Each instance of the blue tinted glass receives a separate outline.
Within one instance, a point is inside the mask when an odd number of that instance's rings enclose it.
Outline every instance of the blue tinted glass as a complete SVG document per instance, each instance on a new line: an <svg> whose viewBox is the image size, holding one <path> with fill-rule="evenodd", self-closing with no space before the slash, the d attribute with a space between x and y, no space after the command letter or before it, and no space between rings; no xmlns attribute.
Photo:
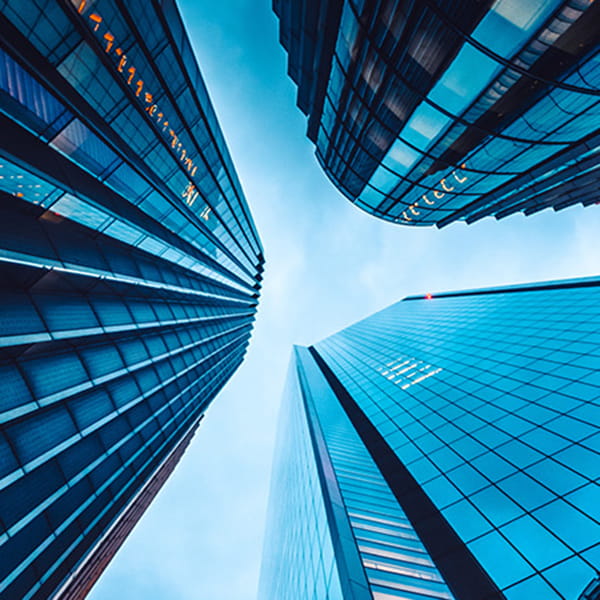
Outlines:
<svg viewBox="0 0 600 600"><path fill-rule="evenodd" d="M543 569L565 558L570 555L570 550L538 522L526 515L501 528L502 532L514 546L518 547L521 553L538 569Z"/></svg>
<svg viewBox="0 0 600 600"><path fill-rule="evenodd" d="M473 460L473 465L489 479L494 482L499 480L514 472L514 466L493 453L489 452Z"/></svg>
<svg viewBox="0 0 600 600"><path fill-rule="evenodd" d="M482 517L508 533L516 551L522 551L539 568L548 568L575 555L575 545L583 555L592 552L596 523L586 528L578 516L595 518L596 488L586 489L585 482L598 476L597 445L593 428L594 410L584 410L582 400L549 390L569 380L553 373L564 360L575 370L572 375L580 379L595 367L576 355L558 356L553 349L572 344L578 335L587 336L588 327L579 331L576 323L554 329L548 323L556 323L575 302L582 311L580 321L593 324L595 316L584 307L579 297L589 294L589 308L596 307L595 292L574 288L544 292L474 295L404 301L340 332L316 346L333 370L439 509L455 527L460 537L488 536L481 518L461 519L459 507L475 505ZM434 375L403 389L404 379L413 367L442 369ZM575 503L578 488L582 512L569 512L565 506L552 504L561 496ZM562 511L569 529L558 523ZM431 479L435 466L443 476ZM523 364L529 372L522 375ZM553 360L543 358L551 353Z"/></svg>
<svg viewBox="0 0 600 600"><path fill-rule="evenodd" d="M597 478L599 474L598 465L598 454L581 446L573 445L555 455L555 459L577 472L591 479Z"/></svg>
<svg viewBox="0 0 600 600"><path fill-rule="evenodd" d="M392 190L399 182L398 176L391 172L382 165L377 168L369 182L370 185L384 194L389 194Z"/></svg>
<svg viewBox="0 0 600 600"><path fill-rule="evenodd" d="M600 486L596 483L590 483L584 487L573 492L567 495L566 498L569 502L587 514L594 516L595 520L600 520L600 518L596 517L596 512L600 506Z"/></svg>
<svg viewBox="0 0 600 600"><path fill-rule="evenodd" d="M570 505L559 499L535 511L534 516L572 548L579 552L588 548L596 543L600 540L600 525L592 520Z"/></svg>
<svg viewBox="0 0 600 600"><path fill-rule="evenodd" d="M400 140L398 138L391 147L383 162L383 164L396 174L405 175L411 168L421 155L416 151ZM370 182L375 185L373 178Z"/></svg>
<svg viewBox="0 0 600 600"><path fill-rule="evenodd" d="M422 102L414 112L401 134L406 141L420 149L425 150L438 135L451 121L451 119L425 102Z"/></svg>
<svg viewBox="0 0 600 600"><path fill-rule="evenodd" d="M498 0L472 34L473 38L483 44L491 50L506 58L510 58L513 53L520 48L524 42L528 40L530 35L553 11L561 3L557 0L546 2L539 1L523 2L516 2L512 0Z"/></svg>
<svg viewBox="0 0 600 600"><path fill-rule="evenodd" d="M507 600L531 600L535 599L554 600L563 600L548 584L545 580L538 576L534 576L506 590L504 593Z"/></svg>
<svg viewBox="0 0 600 600"><path fill-rule="evenodd" d="M454 484L465 494L471 494L489 485L489 481L472 467L468 465L464 464L448 473L447 475Z"/></svg>
<svg viewBox="0 0 600 600"><path fill-rule="evenodd" d="M521 467L525 467L538 461L543 458L544 455L523 443L518 440L513 440L497 448L496 450L503 458L512 463Z"/></svg>
<svg viewBox="0 0 600 600"><path fill-rule="evenodd" d="M532 574L533 569L525 560L499 533L494 531L468 544L469 549L471 550L477 559L486 570L501 587L507 586ZM501 555L502 560L498 560Z"/></svg>
<svg viewBox="0 0 600 600"><path fill-rule="evenodd" d="M572 490L585 484L586 480L561 464L549 459L547 459L527 468L526 472L535 479L539 481L543 481L544 485L549 488L558 495L563 495Z"/></svg>
<svg viewBox="0 0 600 600"><path fill-rule="evenodd" d="M589 582L597 575L593 568L578 557L573 557L545 571L544 576L558 591L563 596L565 600L578 600L584 589L585 584L583 582ZM578 584L573 582L582 582Z"/></svg>
<svg viewBox="0 0 600 600"><path fill-rule="evenodd" d="M52 140L51 144L78 163L96 175L100 175L116 163L118 159L116 154L81 122L76 118Z"/></svg>
<svg viewBox="0 0 600 600"><path fill-rule="evenodd" d="M423 486L423 488L428 495L438 506L443 507L448 505L461 498L461 496L457 489L443 476L437 476L434 480L430 481Z"/></svg>
<svg viewBox="0 0 600 600"><path fill-rule="evenodd" d="M95 229L100 229L109 222L112 218L109 214L69 194L66 194L51 206L52 210L56 213L71 219L88 227Z"/></svg>
<svg viewBox="0 0 600 600"><path fill-rule="evenodd" d="M485 88L492 78L500 69L499 64L468 44L465 44L453 61L429 94L429 98L434 102L454 114L459 115Z"/></svg>
<svg viewBox="0 0 600 600"><path fill-rule="evenodd" d="M492 526L468 501L463 500L444 510L444 516L450 524L459 534L465 541L469 541L491 530Z"/></svg>
<svg viewBox="0 0 600 600"><path fill-rule="evenodd" d="M523 510L507 496L497 488L492 486L475 494L471 498L472 501L479 509L495 526L499 526L522 515Z"/></svg>

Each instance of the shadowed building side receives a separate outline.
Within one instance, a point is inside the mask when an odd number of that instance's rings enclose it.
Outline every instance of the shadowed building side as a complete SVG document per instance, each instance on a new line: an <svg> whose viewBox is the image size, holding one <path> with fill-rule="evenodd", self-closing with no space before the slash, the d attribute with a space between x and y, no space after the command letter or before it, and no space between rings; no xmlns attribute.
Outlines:
<svg viewBox="0 0 600 600"><path fill-rule="evenodd" d="M185 452L198 427L196 424L192 430L180 441L174 451L169 455L151 478L132 500L130 504L122 513L94 549L76 569L74 573L54 597L58 600L83 600L101 575L156 496L172 473Z"/></svg>
<svg viewBox="0 0 600 600"><path fill-rule="evenodd" d="M0 597L10 599L83 598L177 464L208 406L243 361L252 331L260 292L264 260L261 243L174 0L131 1L111 0L0 0L0 349Z"/></svg>

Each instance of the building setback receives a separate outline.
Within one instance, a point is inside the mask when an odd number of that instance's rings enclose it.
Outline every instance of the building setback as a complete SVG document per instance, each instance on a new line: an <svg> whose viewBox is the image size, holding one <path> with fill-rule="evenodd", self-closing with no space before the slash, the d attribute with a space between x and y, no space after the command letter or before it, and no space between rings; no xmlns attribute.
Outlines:
<svg viewBox="0 0 600 600"><path fill-rule="evenodd" d="M1 599L83 598L177 464L210 402L242 362L253 326L264 262L261 244L174 0L0 0L0 441L0 595Z"/></svg>
<svg viewBox="0 0 600 600"><path fill-rule="evenodd" d="M380 218L400 224L444 226L456 220L472 222L489 215L499 218L518 212L528 215L548 207L558 210L579 203L585 206L598 202L600 130L600 5L586 0L462 1L346 0L272 0L279 21L281 42L288 54L288 73L298 86L297 106L308 116L308 136L315 144L318 161L337 188L358 207Z"/></svg>
<svg viewBox="0 0 600 600"><path fill-rule="evenodd" d="M600 430L600 279L594 278L414 297L408 298L341 331L310 348L295 347L286 388L277 443L259 598L323 600L533 600L597 600L600 589Z"/></svg>

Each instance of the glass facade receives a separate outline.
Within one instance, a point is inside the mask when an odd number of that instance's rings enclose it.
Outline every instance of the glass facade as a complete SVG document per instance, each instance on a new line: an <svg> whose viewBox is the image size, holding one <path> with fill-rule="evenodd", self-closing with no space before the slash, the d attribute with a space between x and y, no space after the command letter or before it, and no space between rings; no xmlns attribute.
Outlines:
<svg viewBox="0 0 600 600"><path fill-rule="evenodd" d="M327 487L338 486L342 499L342 511L325 510L336 555L358 554L371 595L353 595L344 589L344 572L340 570L343 598L454 598L458 600L505 599L577 600L597 597L600 562L600 430L600 279L585 279L407 298L307 349L297 349L293 365L302 389L302 399L295 399L310 427L321 430L321 441L313 435L311 460L322 468L321 493L328 505ZM268 533L268 542L284 547L295 544L297 553L311 552L304 538L289 538L289 523L308 516L291 514L275 470L271 503L279 515L270 521L279 538ZM334 524L344 518L353 534L340 539ZM298 577L296 562L283 559L286 578ZM296 455L295 441L288 436L286 454Z"/></svg>
<svg viewBox="0 0 600 600"><path fill-rule="evenodd" d="M316 155L325 172L344 195L362 209L382 219L402 224L443 226L460 219L471 222L490 215L500 218L519 211L527 215L549 207L558 210L577 203L586 205L598 202L600 86L600 7L586 0L409 1L313 0L272 1L280 22L280 39L288 54L288 72L298 86L298 105L308 117L308 136L316 145Z"/></svg>
<svg viewBox="0 0 600 600"><path fill-rule="evenodd" d="M319 479L321 475L313 452L310 432L303 403L297 370L290 369L279 423L277 445L277 456L272 479L271 496L281 499L285 498L285 502L273 502L270 507L270 527L267 535L259 595L260 600L305 598L309 600L342 600L340 577L334 554L333 541L327 524L326 505Z"/></svg>
<svg viewBox="0 0 600 600"><path fill-rule="evenodd" d="M0 469L0 597L25 599L55 597L78 598L89 588L120 545L106 535L114 530L122 540L171 472L210 402L243 360L254 321L263 272L263 249L178 11L174 1L70 0L0 0Z"/></svg>

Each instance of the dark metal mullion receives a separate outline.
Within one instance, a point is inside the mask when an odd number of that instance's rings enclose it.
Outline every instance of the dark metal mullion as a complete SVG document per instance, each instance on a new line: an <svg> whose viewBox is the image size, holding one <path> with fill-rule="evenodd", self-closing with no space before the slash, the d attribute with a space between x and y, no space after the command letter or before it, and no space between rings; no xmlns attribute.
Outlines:
<svg viewBox="0 0 600 600"><path fill-rule="evenodd" d="M449 216L441 220L437 225L440 228L449 224L463 216L468 215L469 211L476 210L489 202L496 200L499 194L506 193L523 183L523 180L527 178L531 179L539 177L549 170L565 163L573 158L577 158L585 149L591 150L600 140L600 130L596 130L588 136L576 144L562 150L549 157L541 163L523 173L482 196L459 209ZM508 190L504 189L508 186Z"/></svg>
<svg viewBox="0 0 600 600"><path fill-rule="evenodd" d="M473 127L478 128L477 124L470 124L466 122L463 122L462 118L452 115L443 109L440 111L451 118L452 118L455 124L462 124L469 128L469 127ZM489 132L483 132L489 135L494 135L494 136L502 139L506 139L510 141L515 141L528 143L530 144L535 142L530 140L528 141L518 139L511 136L506 136L500 133L497 134ZM409 190L404 193L403 196L410 193L418 182L414 182L405 177L400 176L402 180L408 182L410 186L411 186ZM348 161L344 160L342 156L336 151L345 164L346 168L357 175L359 174L354 171L354 169L349 165ZM540 141L539 143L551 145L557 145L565 143L563 142L546 142ZM388 211L381 211L380 209L373 207L373 210L382 214L388 215ZM380 204L382 204L391 199L391 195L386 195L386 199ZM354 135L347 130L345 130L348 135L352 138L356 139ZM429 154L419 150L420 154L432 158ZM490 172L478 171L472 171L475 172L482 173L487 175ZM368 152L363 148L361 148L363 152L366 152L369 156L373 155L369 152ZM455 165L447 163L448 168ZM402 77L398 77L404 82L406 84ZM418 92L415 92L420 94L423 99L425 98ZM398 199L393 200L397 203ZM407 85L413 92L411 87ZM339 181L339 177L335 179ZM394 172L390 170L391 174ZM390 220L396 220L391 218L390 218ZM326 170L330 171L327 167ZM428 209L431 210L437 210L435 209ZM443 209L436 209L439 210L445 210ZM519 175L516 172L515 175ZM476 193L471 195L477 195ZM363 101L363 106L365 106L364 103ZM446 217L449 219L451 217ZM538 143L537 140L535 143ZM441 108L436 106L437 108ZM436 160L440 160L439 158ZM430 189L433 190L433 188Z"/></svg>
<svg viewBox="0 0 600 600"><path fill-rule="evenodd" d="M377 44L373 40L373 34L366 28L360 27L360 19L350 2L350 7L365 39L363 45L372 48L386 68L388 73L388 80L391 75L400 80L411 92L415 94L423 101L427 97L421 91L411 84L409 85L405 77L398 72L397 66L399 58L405 51L408 41L414 30L417 21L423 18L423 11L418 11L413 2L409 2L409 13L407 22L402 31L400 38L395 44L395 49L390 57L383 56ZM433 87L460 49L460 44L446 58L438 68L437 72L430 77L429 90ZM371 106L366 104L357 93L356 87L352 84L352 92L358 96L362 105L378 123L384 126L387 130L392 131L377 116L377 111ZM360 143L351 154L352 160L359 151L366 152ZM417 106L415 106L412 112L404 121L402 128L408 121ZM359 133L363 133L370 123L367 119L365 125ZM410 193L416 183L409 180L411 187L406 193ZM396 139L400 131L392 132ZM451 116L456 123L456 117L448 114L445 116ZM381 204L392 197L386 194L387 198ZM417 149L420 154L424 156L423 152ZM373 157L379 162L379 158ZM349 160L345 163L349 166ZM358 139L358 135L353 137Z"/></svg>
<svg viewBox="0 0 600 600"><path fill-rule="evenodd" d="M565 289L577 288L600 287L600 279L592 279L585 278L573 281L566 281L550 282L542 284L536 284L532 286L522 285L517 285L503 288L466 291L446 292L437 294L433 294L433 298L444 298L470 296L514 293L519 292L532 292ZM424 300L427 296L408 296L402 300L402 302L409 301Z"/></svg>
<svg viewBox="0 0 600 600"><path fill-rule="evenodd" d="M468 43L493 60L510 70L514 70L522 76L535 82L539 82L545 85L555 87L582 94L600 96L600 90L583 88L558 81L548 80L533 74L529 71L515 64L494 52L465 32L440 9L433 0L424 0L428 7L445 21L449 27L464 38ZM564 2L545 22L538 31L545 27L555 19L565 6ZM585 14L584 10L581 15Z"/></svg>
<svg viewBox="0 0 600 600"><path fill-rule="evenodd" d="M155 75L163 88L179 118L207 169L224 199L242 234L248 243L249 247L254 250L252 243L248 237L237 216L233 210L216 177L206 160L195 138L192 134L174 97L160 72L155 66L151 56L133 24L129 13L122 0L115 0L125 18L149 64L153 69ZM196 104L201 118L204 122L210 138L223 165L227 168L227 164L224 159L217 144L195 92L195 86L190 80L178 48L167 25L162 11L153 0L153 4L158 18L162 25L165 32L165 36L170 42L170 46L173 51L173 55L178 63L193 100ZM252 259L225 223L220 217L223 226L233 240L252 265ZM225 168L226 172L237 199L237 192L229 173L229 169Z"/></svg>
<svg viewBox="0 0 600 600"><path fill-rule="evenodd" d="M234 279L244 286L250 289L251 285L218 263L211 257L205 254L187 241L179 237L134 205L126 201L125 217L146 231L158 236L170 245L183 250L187 254L192 256L204 264L216 270L226 276ZM43 144L44 148L43 152L48 152L48 144L36 134L32 133L4 116L0 115L6 133L6 127L14 130L12 135L6 136L13 139L19 138L18 131L25 138L31 136L29 146L39 146ZM114 198L121 197L117 192L108 188L94 176L90 174L81 167L71 161L60 156L59 160L63 162L63 168L58 170L61 175L66 175L68 171L80 171L84 177L92 177L103 189L103 194ZM59 182L45 170L33 168L34 172L42 173L42 179ZM9 152L7 156L20 165L24 165L20 158ZM68 180L60 183L57 187L70 189L73 187ZM24 168L31 171L31 164L26 164ZM96 194L93 198L100 198L102 194ZM3 17L0 13L0 24L1 26ZM165 230L158 233L156 229ZM134 212L136 217L131 217Z"/></svg>
<svg viewBox="0 0 600 600"><path fill-rule="evenodd" d="M402 76L395 67L392 58L387 58L379 54L381 59L395 76L412 92L420 96L423 101L426 97ZM485 130L480 130L487 135L494 135L497 137L511 141L526 143L538 143L552 145L558 145L560 142L545 142L542 140L527 140L504 135L500 133L497 134L493 132ZM458 117L450 113L440 106L436 105L434 106L438 109L446 116L450 118L454 121L454 124L461 124L467 127L473 127L478 128L478 126L463 120L462 117ZM365 31L364 34L370 45L376 48L376 46L372 41L372 37L370 33ZM397 46L396 54L404 41L402 37ZM367 107L367 108L371 114L375 117L375 112ZM439 76L432 78L432 82L436 82ZM453 57L458 53L459 47L452 56ZM359 18L354 14L357 22L360 22ZM402 35L405 36L406 29L405 29ZM355 92L355 87L351 89ZM366 106L364 101L362 106ZM447 166L455 166L449 164Z"/></svg>
<svg viewBox="0 0 600 600"><path fill-rule="evenodd" d="M578 167L585 167L586 163L590 163L590 167L597 162L598 156L594 155L583 161L575 164L568 168L559 172L553 176L540 182L536 182L527 188L505 199L498 200L489 206L482 208L482 210L472 214L465 220L470 223L489 214L498 209L503 209L498 212L498 217L507 216L513 212L519 205L541 195L554 191L555 189L563 187L591 172L578 170L568 182L562 182L568 176L572 170ZM560 184L551 188L553 183ZM543 183L547 185L539 185Z"/></svg>
<svg viewBox="0 0 600 600"><path fill-rule="evenodd" d="M252 290L251 284L243 280L235 273L222 266L215 260L187 241L181 238L107 186L74 162L54 150L44 141L5 115L0 114L0 126L6 136L0 137L0 156L7 156L7 159L28 171L32 171L43 179L58 187L63 191L70 191L77 195L82 195L96 203L110 213L115 213L137 225L147 233L157 236L167 244L194 258L204 265ZM98 235L107 235L94 229L86 227ZM154 257L170 264L174 264L161 257ZM76 181L79 186L76 190L71 182ZM149 253L141 248L135 247L139 251ZM119 210L114 209L115 204L119 205ZM82 228L87 226L78 223Z"/></svg>
<svg viewBox="0 0 600 600"><path fill-rule="evenodd" d="M404 176L396 175L404 181L408 183L414 187L418 185L419 186L426 189L427 191L419 193L426 193L429 191L436 191L436 188L429 188L422 184L413 181ZM382 211L378 208L373 207L372 211L382 215L382 217L389 216L387 211ZM387 200L391 200L395 202L395 203L391 208L401 202L404 203L404 201L399 199L393 199L388 195L385 199L381 204L382 204ZM442 208L428 207L427 210L434 212L444 210L449 210ZM474 171L469 170L469 172L473 172L478 173L484 175L490 175L490 172L486 171L472 170ZM463 194L456 194L456 196L464 196L468 195L478 197L480 196L480 194L472 193L465 193ZM335 146L336 145L332 145L331 148L336 155L340 157L342 156ZM359 175L351 166L347 165L349 170L354 174ZM351 196L347 196L351 201L360 200L360 196L355 198ZM374 156L369 152L363 149L363 151L371 157ZM411 205L409 203L405 203L407 207ZM390 216L390 220L394 220L396 219ZM382 194L377 188L373 188ZM517 175L520 173L515 173L511 175ZM390 173L395 173L389 169ZM454 165L448 165L449 168ZM407 195L410 192L406 192ZM349 135L352 137L352 134ZM339 177L338 180L339 183Z"/></svg>
<svg viewBox="0 0 600 600"><path fill-rule="evenodd" d="M465 544L410 473L314 347L309 347L309 351L386 481L445 581L457 600L505 600L505 597Z"/></svg>
<svg viewBox="0 0 600 600"><path fill-rule="evenodd" d="M131 521L137 523L149 505L146 494L151 495L150 500L154 499L183 456L195 433L203 416L202 414L199 420L185 427L187 421L183 421L181 429L186 429L172 449L168 451L166 457L160 457L160 463L143 485L136 491L123 508L122 512L117 516L107 528L104 534L97 536L98 546L88 552L72 566L67 575L63 580L63 584L58 586L55 600L77 600L79 594L77 590L86 589L87 581L94 581L99 567L102 574L111 561L110 549L106 553L106 547L111 545L111 539L106 535L114 528L116 535L112 540L116 542L117 549L121 547L127 537L122 535L122 528L126 530L126 535L131 531ZM151 486L157 484L158 488L154 491ZM166 472L167 477L160 480Z"/></svg>
<svg viewBox="0 0 600 600"><path fill-rule="evenodd" d="M369 580L358 549L357 542L347 511L337 476L330 456L329 451L310 390L302 360L311 360L308 356L304 359L300 359L300 352L308 354L306 348L295 348L294 355L297 383L302 404L301 409L310 437L310 443L320 485L333 547L336 565L340 575L340 581L345 600L368 600L371 596Z"/></svg>
<svg viewBox="0 0 600 600"><path fill-rule="evenodd" d="M137 154L133 153L125 141L102 119L98 117L96 112L78 92L68 95L70 107L84 106L85 110L80 114L84 121L92 122L95 128L102 132L103 137L109 140L121 158L126 163L131 162L135 164L136 170L141 171L145 180L151 181L151 186L161 191L168 199L174 194L162 181L158 180L152 171ZM75 28L84 40L88 42L98 60L103 63L112 80L116 82L123 92L125 99L129 99L129 103L139 113L143 120L147 121L145 114L133 93L122 78L111 76L114 68L109 56L102 52L97 51L99 43L92 33L81 21L81 17L69 1L65 0L66 5L65 10ZM168 201L187 221L192 221L198 229L234 262L252 278L252 274L240 263L238 258L203 224L198 216L191 211L185 211L174 202ZM174 163L181 168L177 160L170 152L168 144L161 132L156 127L151 125L156 140L166 148ZM52 87L59 88L61 95L68 96L63 91L64 86L51 81ZM42 72L48 72L47 68L42 67Z"/></svg>
<svg viewBox="0 0 600 600"><path fill-rule="evenodd" d="M480 128L476 123L469 123L465 121L462 115L458 117L449 113L442 107L436 106L436 108L441 109L441 112L453 119L453 126L460 123L468 128L474 128L479 130L487 135L492 135L499 138L514 141L532 144L533 143L538 143L552 145L558 145L560 142L546 142L542 140L524 140L511 136L507 136L501 133L488 131ZM424 100L425 98L419 91L408 85L406 81L394 70L394 71L401 81L414 92L420 95ZM456 31L462 36L467 43L471 39L470 36L457 29ZM415 183L409 180L411 187L403 195L409 194L415 187ZM445 161L440 156L435 160L443 162L448 166L453 166ZM392 196L387 194L387 198L379 205L385 204ZM416 149L422 156L429 156L429 154ZM390 61L382 57L385 62L391 65L391 58ZM392 207L386 209L385 214L388 214L388 212ZM427 1L427 5L431 8L431 2ZM440 11L433 10L439 14ZM445 23L450 21L444 19ZM439 79L439 76L435 79L435 80Z"/></svg>
<svg viewBox="0 0 600 600"><path fill-rule="evenodd" d="M358 32L363 38L361 52L365 53L370 49L386 67L388 75L396 75L396 65L399 57L406 49L408 39L413 32L415 23L422 15L418 13L413 1L408 0L408 17L399 39L395 44L395 50L388 59L380 52L380 48L373 41L369 26L362 27L360 15L358 15L352 2L347 3L359 27ZM366 130L371 124L371 118L394 135L390 147L400 131L394 132L378 118L376 105L381 104L374 102L369 104L363 100L357 90L357 84L360 79L360 71L357 69L363 65L360 60L355 63L354 74L350 78L350 72L346 73L350 88L348 95L358 96L358 100L364 109L369 113L370 119L366 119L363 127L355 134L344 128L345 133L358 142L345 161L347 168L354 172L349 163L355 159L357 154L365 151L360 141L364 136ZM369 153L377 163L381 160ZM388 152L389 148L382 152L383 157ZM336 55L334 60L341 64ZM408 121L407 117L401 127ZM373 21L373 15L370 20Z"/></svg>
<svg viewBox="0 0 600 600"><path fill-rule="evenodd" d="M577 203L583 201L576 198L568 198L559 203L555 203L556 196L557 192L562 191L564 195L576 193L579 195L585 194L591 190L595 190L597 192L600 179L600 175L596 169L572 180L545 193L548 195L540 194L531 199L534 200L543 199L544 201L535 203L530 206L525 205L521 207L525 215L533 214L551 206L557 210ZM501 214L498 218L504 218L507 214ZM577 187L573 187L574 182L580 185ZM549 195L554 195L552 199L547 199Z"/></svg>
<svg viewBox="0 0 600 600"><path fill-rule="evenodd" d="M503 70L485 90L480 93L475 101L461 114L461 118L466 118L468 114L480 104L494 87L499 83L505 90L494 102L494 106L501 116L508 111L513 110L506 118L497 117L496 124L482 125L483 120L489 122L493 117L491 109L484 109L474 122L475 127L462 132L442 153L436 162L448 163L443 158L447 155L458 154L463 157L481 147L486 136L477 135L477 132L483 133L487 128L492 128L494 137L501 137L500 133L521 119L534 131L538 131L526 120L526 115L537 106L540 100L546 97L551 98L552 89L545 89L545 97L542 89L533 89L540 81L534 81L532 85L522 75L514 76L515 72L511 73L511 68L504 66ZM531 51L532 44L540 42L539 37L556 19L555 15L521 48L513 58L517 60L523 55ZM547 48L533 60L527 61L530 69L538 68L541 63L546 64L558 46L546 44ZM534 146L554 144L559 145L574 145L580 140L564 141L548 141L539 138L526 142ZM577 117L573 116L544 133L548 136L554 136L563 126L567 126ZM575 21L570 21L569 27L559 39L571 35L576 27ZM574 69L573 64L557 76L565 80ZM510 103L519 96L523 96L518 108L510 109ZM591 49L586 55L580 57L582 61L588 61L595 50ZM513 158L519 157L530 148L519 149ZM456 151L455 147L466 143L468 149ZM506 85L501 83L503 78L509 78L513 82ZM502 163L510 162L511 158ZM559 111L564 112L559 105Z"/></svg>
<svg viewBox="0 0 600 600"><path fill-rule="evenodd" d="M231 207L228 200L215 176L209 166L195 138L192 134L182 113L169 87L164 79L160 70L156 68L154 60L135 26L128 10L122 0L115 0L129 27L140 49L146 58L155 76L169 100L196 149L213 181L222 195L239 227L242 234L246 239L250 247L254 250L249 239ZM155 10L165 32L165 36L171 43L166 45L173 50L173 55L178 62L191 95L197 106L200 118L208 125L201 106L196 97L194 87L187 76L187 71L177 50L177 46L171 36L170 31L163 18L162 10L155 6ZM202 194L203 198L220 220L221 224L227 233L251 264L253 264L252 259L241 245L225 223L223 219ZM211 130L207 125L206 130L210 139L215 142ZM218 150L218 145L214 143L214 147ZM228 177L230 172L226 169ZM219 151L218 156L222 159ZM224 160L221 164L226 165ZM233 182L231 182L234 190Z"/></svg>

